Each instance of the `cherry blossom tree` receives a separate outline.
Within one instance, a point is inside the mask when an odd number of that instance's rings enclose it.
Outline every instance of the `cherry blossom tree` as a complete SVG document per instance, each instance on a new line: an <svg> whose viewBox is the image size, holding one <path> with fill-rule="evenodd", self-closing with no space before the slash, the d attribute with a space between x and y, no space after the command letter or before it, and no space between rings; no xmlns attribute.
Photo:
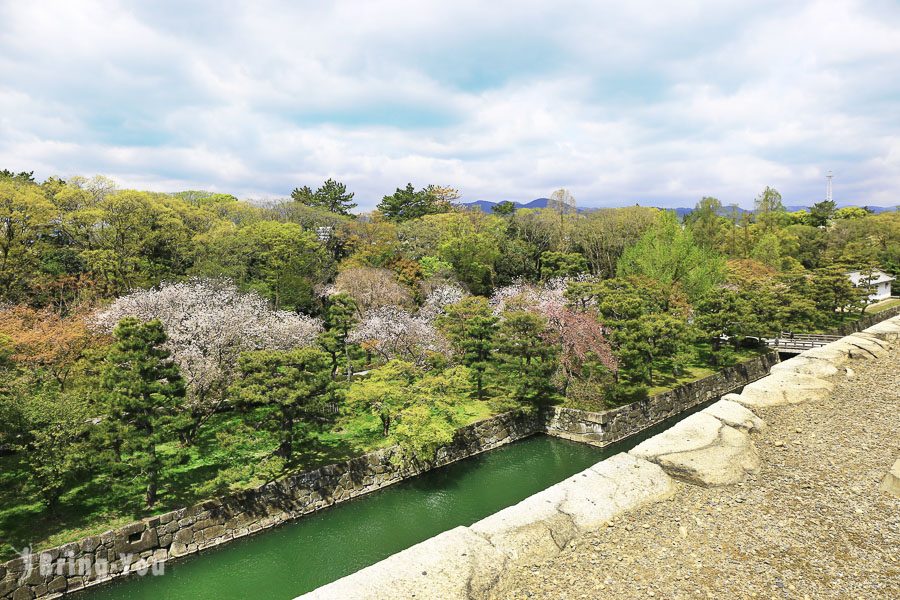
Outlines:
<svg viewBox="0 0 900 600"><path fill-rule="evenodd" d="M356 302L360 316L367 310L386 306L405 305L411 302L409 291L397 282L396 278L391 270L367 267L359 267L345 270L339 273L333 285L328 289L326 293L345 293L352 297Z"/></svg>
<svg viewBox="0 0 900 600"><path fill-rule="evenodd" d="M456 303L464 297L468 295L462 287L454 283L447 282L433 287L429 290L421 308L419 310L418 315L422 318L432 321L444 312L445 307Z"/></svg>
<svg viewBox="0 0 900 600"><path fill-rule="evenodd" d="M576 310L566 305L565 293L570 283L584 278L554 278L541 285L519 283L498 289L492 297L490 302L496 314L501 315L508 310L524 310L538 314L546 318L548 325L547 342L559 346L559 373L565 385L580 375L587 361L597 361L610 371L617 371L618 365L610 344L605 335L603 326L592 313Z"/></svg>
<svg viewBox="0 0 900 600"><path fill-rule="evenodd" d="M350 333L347 341L359 344L368 351L377 354L386 361L398 358L412 361L419 365L424 364L429 356L434 353L449 354L449 345L434 326L431 319L419 315L415 315L398 306L386 306L370 310Z"/></svg>
<svg viewBox="0 0 900 600"><path fill-rule="evenodd" d="M188 405L193 424L184 441L189 443L201 425L222 406L226 399L226 390L235 378L238 357L243 351L268 349L283 350L312 345L323 327L318 320L292 312L272 310L267 301L255 293L239 291L229 280L196 279L183 283L164 284L154 289L137 291L120 298L94 316L91 324L103 332L111 332L122 317L133 316L145 322L156 318L162 322L167 334L166 349L170 351L187 385Z"/></svg>

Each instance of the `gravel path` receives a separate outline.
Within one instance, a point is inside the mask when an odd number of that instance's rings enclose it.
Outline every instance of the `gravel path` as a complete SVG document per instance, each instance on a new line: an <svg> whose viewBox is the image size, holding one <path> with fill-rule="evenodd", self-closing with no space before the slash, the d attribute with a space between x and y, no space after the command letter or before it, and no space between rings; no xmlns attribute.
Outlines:
<svg viewBox="0 0 900 600"><path fill-rule="evenodd" d="M757 411L769 427L754 438L762 459L762 472L737 486L711 490L683 484L672 499L623 516L601 531L579 537L553 560L508 571L494 589L493 598L666 598L808 598L900 599L900 501L878 490L880 481L900 454L900 351L877 360L852 362L855 377L841 379L827 401Z"/></svg>

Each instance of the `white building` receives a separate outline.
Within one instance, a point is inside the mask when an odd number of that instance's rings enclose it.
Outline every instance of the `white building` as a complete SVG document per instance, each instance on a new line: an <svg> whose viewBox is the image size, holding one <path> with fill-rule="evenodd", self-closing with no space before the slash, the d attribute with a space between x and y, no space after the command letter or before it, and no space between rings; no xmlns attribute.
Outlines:
<svg viewBox="0 0 900 600"><path fill-rule="evenodd" d="M891 284L896 278L879 270L873 270L869 282L874 288L872 293L869 298L873 302L883 300L891 297ZM858 271L854 271L847 274L853 284L858 287L864 279L864 275Z"/></svg>

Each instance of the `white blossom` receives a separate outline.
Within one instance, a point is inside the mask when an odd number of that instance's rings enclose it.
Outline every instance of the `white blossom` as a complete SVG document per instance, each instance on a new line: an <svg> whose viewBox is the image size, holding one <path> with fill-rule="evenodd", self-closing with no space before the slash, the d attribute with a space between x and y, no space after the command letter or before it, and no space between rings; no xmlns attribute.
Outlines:
<svg viewBox="0 0 900 600"><path fill-rule="evenodd" d="M223 392L233 378L238 356L242 351L264 349L289 349L312 344L322 328L318 320L291 312L272 310L266 300L254 293L240 292L234 284L226 280L195 279L185 283L164 284L155 289L136 291L120 298L94 316L92 324L99 329L109 333L123 317L132 316L144 321L157 319L162 322L168 337L166 345L188 385L188 398L192 411L201 414L215 409L223 400Z"/></svg>
<svg viewBox="0 0 900 600"><path fill-rule="evenodd" d="M348 341L352 343L358 343L367 349L379 355L386 360L401 358L422 364L430 353L449 354L449 345L436 329L430 319L419 315L415 316L399 306L386 306L368 311L363 318L349 334Z"/></svg>
<svg viewBox="0 0 900 600"><path fill-rule="evenodd" d="M418 312L418 316L427 320L432 321L444 312L445 307L449 305L454 304L467 295L463 288L457 284L453 283L443 283L430 290Z"/></svg>

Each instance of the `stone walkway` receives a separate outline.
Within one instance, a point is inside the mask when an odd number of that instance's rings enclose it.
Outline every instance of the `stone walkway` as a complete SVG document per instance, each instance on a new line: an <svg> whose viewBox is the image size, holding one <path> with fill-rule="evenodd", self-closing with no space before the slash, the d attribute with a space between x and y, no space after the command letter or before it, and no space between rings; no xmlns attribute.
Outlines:
<svg viewBox="0 0 900 600"><path fill-rule="evenodd" d="M880 360L852 360L853 377L836 376L836 387L824 401L754 410L769 425L762 433L752 435L761 457L761 470L736 486L705 488L682 484L670 499L627 514L599 531L578 536L553 560L506 570L492 592L493 599L559 598L740 598L815 599L827 598L900 599L900 500L878 490L880 482L900 455L900 351L896 349Z"/></svg>

